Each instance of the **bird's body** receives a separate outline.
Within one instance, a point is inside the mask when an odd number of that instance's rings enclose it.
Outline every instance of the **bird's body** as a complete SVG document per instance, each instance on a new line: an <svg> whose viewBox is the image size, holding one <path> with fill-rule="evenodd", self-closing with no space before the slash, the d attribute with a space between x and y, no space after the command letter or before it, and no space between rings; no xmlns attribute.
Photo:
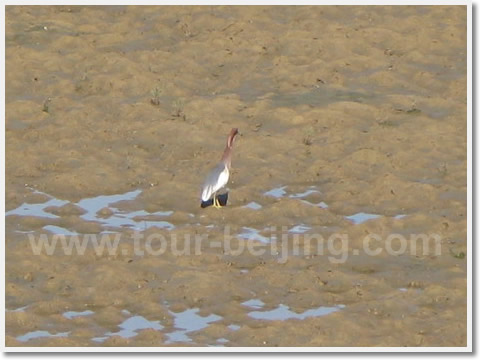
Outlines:
<svg viewBox="0 0 480 360"><path fill-rule="evenodd" d="M224 153L221 160L208 174L202 189L201 199L203 203L209 200L213 197L213 203L214 207L220 207L220 206L216 197L216 193L224 187L228 182L230 173L231 163L231 153L235 136L239 133L237 128L232 129L228 138Z"/></svg>
<svg viewBox="0 0 480 360"><path fill-rule="evenodd" d="M202 195L201 197L202 201L208 201L212 196L214 194L221 189L228 183L229 177L229 169L225 164L221 162L209 173L204 184L202 191Z"/></svg>

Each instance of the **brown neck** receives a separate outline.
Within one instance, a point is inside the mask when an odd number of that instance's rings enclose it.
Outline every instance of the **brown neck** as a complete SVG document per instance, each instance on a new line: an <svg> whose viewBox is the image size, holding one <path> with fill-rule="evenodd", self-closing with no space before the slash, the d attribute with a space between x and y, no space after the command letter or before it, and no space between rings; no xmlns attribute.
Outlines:
<svg viewBox="0 0 480 360"><path fill-rule="evenodd" d="M234 139L238 132L237 128L233 129L232 130L227 140L227 142L222 158L222 162L226 165L229 170L231 166L231 157Z"/></svg>
<svg viewBox="0 0 480 360"><path fill-rule="evenodd" d="M226 146L221 160L227 167L229 170L231 167L231 158L232 148L227 146Z"/></svg>

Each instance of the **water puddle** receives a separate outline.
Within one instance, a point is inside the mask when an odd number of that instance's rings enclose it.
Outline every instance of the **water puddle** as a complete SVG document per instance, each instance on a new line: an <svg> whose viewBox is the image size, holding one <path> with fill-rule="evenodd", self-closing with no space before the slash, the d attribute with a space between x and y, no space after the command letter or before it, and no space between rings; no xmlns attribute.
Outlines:
<svg viewBox="0 0 480 360"><path fill-rule="evenodd" d="M249 317L259 320L283 320L296 319L303 320L310 317L316 317L325 316L343 309L346 305L339 305L330 307L326 307L322 306L318 308L306 310L305 312L301 313L296 313L290 310L288 306L281 304L276 308L272 310L266 311L253 311L248 313Z"/></svg>
<svg viewBox="0 0 480 360"><path fill-rule="evenodd" d="M258 299L253 299L246 301L241 304L243 305L251 308L258 309L262 308L265 304L265 303Z"/></svg>
<svg viewBox="0 0 480 360"><path fill-rule="evenodd" d="M275 197L276 198L280 198L286 195L286 191L284 190L288 187L286 186L282 186L284 187L275 188L271 190L264 193L264 195L269 196Z"/></svg>
<svg viewBox="0 0 480 360"><path fill-rule="evenodd" d="M248 208L254 210L258 210L262 208L263 207L259 204L255 202L250 202L250 203L244 206L244 208Z"/></svg>
<svg viewBox="0 0 480 360"><path fill-rule="evenodd" d="M26 308L27 310L28 306L27 304L26 306L25 306L15 309L12 310L6 309L6 312L24 312Z"/></svg>
<svg viewBox="0 0 480 360"><path fill-rule="evenodd" d="M260 230L248 227L243 227L242 230L244 231L237 235L238 239L239 238L247 240L255 240L259 241L263 243L270 243L270 238L260 235Z"/></svg>
<svg viewBox="0 0 480 360"><path fill-rule="evenodd" d="M351 221L355 224L361 224L369 220L376 219L382 216L377 214L372 214L360 212L361 213L357 213L350 216L346 216L345 218Z"/></svg>
<svg viewBox="0 0 480 360"><path fill-rule="evenodd" d="M309 201L304 198L306 198L313 194L320 194L320 190L317 190L315 186L311 186L306 190L302 192L295 193L287 195L287 191L285 190L288 186L284 186L275 188L264 193L264 195L274 197L278 199L286 196L293 199L297 199L309 205L325 209L329 206L323 201L316 203Z"/></svg>
<svg viewBox="0 0 480 360"><path fill-rule="evenodd" d="M377 214L373 214L361 212L348 216L344 217L351 221L355 224L361 224L369 220L377 219L378 218L382 217L382 215ZM392 217L395 219L402 219L406 217L408 215L404 214L400 214Z"/></svg>
<svg viewBox="0 0 480 360"><path fill-rule="evenodd" d="M68 236L72 236L79 235L77 232L68 230L68 229L61 227L53 225L47 225L42 228L54 234L56 234Z"/></svg>
<svg viewBox="0 0 480 360"><path fill-rule="evenodd" d="M407 292L411 291L415 293L422 293L423 291L423 289L419 288L414 288L408 287L410 288L398 288L397 290L401 292Z"/></svg>
<svg viewBox="0 0 480 360"><path fill-rule="evenodd" d="M297 225L288 230L288 232L292 233L301 234L306 232L312 229L311 228L311 227L304 224L300 224L298 225Z"/></svg>
<svg viewBox="0 0 480 360"><path fill-rule="evenodd" d="M18 341L25 342L33 339L45 337L66 337L68 336L70 332L65 332L54 334L49 333L51 332L40 330L36 330L38 331L33 331L23 335L19 336L16 338Z"/></svg>
<svg viewBox="0 0 480 360"><path fill-rule="evenodd" d="M191 332L197 331L206 328L210 323L218 321L222 319L222 317L215 314L210 314L209 316L203 317L197 314L199 311L198 307L197 308L189 309L179 313L171 312L170 313L174 318L174 326L177 330L166 334L167 338L168 338L167 343L180 342L191 342L192 340L187 334Z"/></svg>
<svg viewBox="0 0 480 360"><path fill-rule="evenodd" d="M309 189L307 190L302 193L298 193L289 195L290 198L304 198L311 194L316 193L320 193L320 191L316 190L313 186Z"/></svg>
<svg viewBox="0 0 480 360"><path fill-rule="evenodd" d="M172 223L159 219L165 217L172 215L174 211L159 211L151 213L145 210L127 211L123 211L113 205L122 201L133 201L141 194L142 190L136 190L122 194L110 195L101 195L96 197L83 199L76 203L70 203L69 201L57 199L45 193L33 189L33 193L41 194L49 198L45 203L35 204L24 203L17 208L6 212L6 216L14 215L38 217L56 219L60 217L45 210L50 207L61 207L68 204L76 205L84 211L80 218L86 221L90 221L100 223L104 228L108 229L129 228L133 230L145 230L149 228L154 227L170 230L176 228ZM43 229L55 234L70 236L78 235L78 233L56 225L50 224L43 227Z"/></svg>
<svg viewBox="0 0 480 360"><path fill-rule="evenodd" d="M302 202L307 204L310 205L324 209L328 208L328 205L324 202L322 201L318 203L313 203L306 200L301 200Z"/></svg>
<svg viewBox="0 0 480 360"><path fill-rule="evenodd" d="M47 212L43 209L50 207L60 207L65 205L69 203L68 201L60 200L52 197L46 194L41 193L41 194L49 196L51 199L44 203L36 204L32 204L24 203L15 209L6 212L4 216L16 215L20 216L24 216L41 217L55 219L59 218L59 216ZM36 194L41 192L35 191Z"/></svg>
<svg viewBox="0 0 480 360"><path fill-rule="evenodd" d="M92 338L92 341L99 342L105 341L108 337L115 336L120 336L124 338L130 338L138 335L138 331L147 329L160 330L164 328L159 321L150 321L143 317L137 315L129 318L119 325L120 330L117 332L109 332L104 335L106 336L100 337Z"/></svg>
<svg viewBox="0 0 480 360"><path fill-rule="evenodd" d="M63 313L63 316L68 319L72 319L78 317L84 316L88 316L94 314L94 312L90 310L86 310L81 312L73 311L68 311Z"/></svg>
<svg viewBox="0 0 480 360"><path fill-rule="evenodd" d="M231 324L227 326L230 330L235 331L239 330L242 327L240 326L235 324Z"/></svg>
<svg viewBox="0 0 480 360"><path fill-rule="evenodd" d="M165 221L153 221L148 219L148 217L157 216L170 216L174 211L160 211L152 213L142 210L128 212L122 211L111 205L123 201L135 200L142 191L140 189L123 194L115 195L102 195L97 197L84 199L75 204L88 212L80 216L87 221L93 221L101 223L105 226L116 228L127 227L136 230L145 230L151 227L163 228L169 230L173 229L174 225ZM97 215L101 210L104 211L106 210L112 212L111 216L104 218ZM147 219L139 219L142 217Z"/></svg>

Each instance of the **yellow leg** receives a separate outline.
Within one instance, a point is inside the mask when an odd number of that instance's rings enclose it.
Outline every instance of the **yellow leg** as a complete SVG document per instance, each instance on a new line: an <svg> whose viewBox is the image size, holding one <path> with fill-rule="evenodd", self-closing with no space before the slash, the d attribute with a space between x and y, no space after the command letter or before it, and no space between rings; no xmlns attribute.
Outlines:
<svg viewBox="0 0 480 360"><path fill-rule="evenodd" d="M213 196L213 207L216 208L221 208L221 206L217 197L215 193Z"/></svg>

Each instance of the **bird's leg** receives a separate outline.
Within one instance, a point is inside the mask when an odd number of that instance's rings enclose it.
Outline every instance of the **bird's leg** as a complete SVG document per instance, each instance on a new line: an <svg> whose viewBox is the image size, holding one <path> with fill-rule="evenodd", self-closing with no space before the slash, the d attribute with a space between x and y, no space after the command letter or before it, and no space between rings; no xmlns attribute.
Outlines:
<svg viewBox="0 0 480 360"><path fill-rule="evenodd" d="M220 208L221 207L219 203L218 199L216 195L216 193L214 193L213 198L213 207L218 208Z"/></svg>

